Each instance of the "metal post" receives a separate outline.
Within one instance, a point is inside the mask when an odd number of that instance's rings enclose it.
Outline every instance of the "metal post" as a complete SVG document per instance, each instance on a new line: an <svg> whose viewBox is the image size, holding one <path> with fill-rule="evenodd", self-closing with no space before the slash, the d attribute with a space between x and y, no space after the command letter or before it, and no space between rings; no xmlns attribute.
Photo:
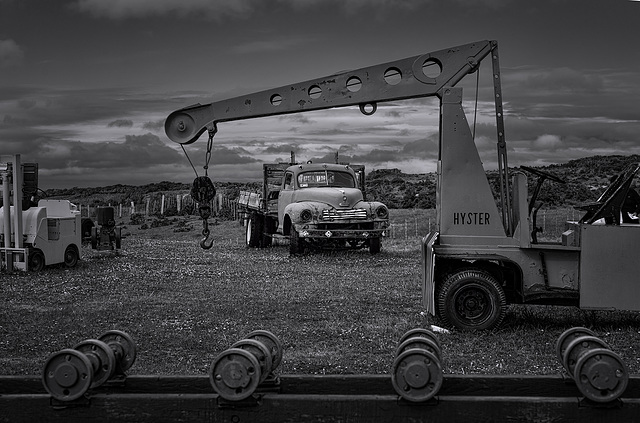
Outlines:
<svg viewBox="0 0 640 423"><path fill-rule="evenodd" d="M7 165L5 165L2 172L0 172L2 176L3 208L4 245L5 248L4 253L4 260L6 264L7 271L12 272L12 257L9 249L11 246L11 234L10 205L10 179Z"/></svg>
<svg viewBox="0 0 640 423"><path fill-rule="evenodd" d="M22 205L23 197L22 199L23 176L21 160L19 154L16 154L13 158L13 183L14 223L14 248L23 248L23 232L22 209Z"/></svg>

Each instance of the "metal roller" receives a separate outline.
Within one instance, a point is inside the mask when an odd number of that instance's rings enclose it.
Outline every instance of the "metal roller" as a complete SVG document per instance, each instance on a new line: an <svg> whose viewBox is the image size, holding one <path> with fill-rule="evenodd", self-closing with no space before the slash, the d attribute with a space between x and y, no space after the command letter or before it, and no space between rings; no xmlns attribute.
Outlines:
<svg viewBox="0 0 640 423"><path fill-rule="evenodd" d="M574 379L579 390L587 398L596 402L610 402L620 397L624 392L628 384L629 374L627 367L618 354L608 349L604 348L593 348L583 353L578 360L575 366Z"/></svg>
<svg viewBox="0 0 640 423"><path fill-rule="evenodd" d="M76 345L73 349L82 353L88 358L92 369L92 382L90 388L94 388L100 386L110 378L112 377L116 369L116 359L113 350L104 342L94 339L88 339Z"/></svg>
<svg viewBox="0 0 640 423"><path fill-rule="evenodd" d="M250 352L257 360L260 366L260 370L261 374L260 379L260 383L264 381L272 371L273 360L272 355L268 347L261 342L255 339L243 339L233 344L230 348L238 348Z"/></svg>
<svg viewBox="0 0 640 423"><path fill-rule="evenodd" d="M116 360L117 372L123 373L131 367L135 361L137 353L136 350L136 345L132 338L127 333L117 330L110 330L100 335L99 340L105 343L113 350Z"/></svg>
<svg viewBox="0 0 640 423"><path fill-rule="evenodd" d="M423 402L428 400L435 396L440 388L443 380L442 369L440 362L436 356L430 352L422 349L411 349L401 353L394 361L391 374L393 386L398 395L407 400L413 402Z"/></svg>
<svg viewBox="0 0 640 423"><path fill-rule="evenodd" d="M403 334L403 336L399 339L398 344L399 345L409 338L416 337L421 337L425 338L430 339L436 344L440 350L442 346L437 336L431 331L427 329L423 328L415 328L410 330L409 330Z"/></svg>
<svg viewBox="0 0 640 423"><path fill-rule="evenodd" d="M592 330L584 327L573 327L563 332L559 337L556 343L556 354L559 362L563 363L563 357L568 345L574 340L582 336L597 336Z"/></svg>
<svg viewBox="0 0 640 423"><path fill-rule="evenodd" d="M251 396L259 384L261 376L260 364L253 354L240 348L231 348L222 352L212 363L209 374L210 382L215 392L223 398L230 401L237 401L245 399Z"/></svg>
<svg viewBox="0 0 640 423"><path fill-rule="evenodd" d="M272 357L272 371L278 368L282 360L283 356L283 346L281 340L272 333L268 331L264 330L256 330L248 334L245 338L248 339L254 339L264 344L270 350Z"/></svg>
<svg viewBox="0 0 640 423"><path fill-rule="evenodd" d="M431 352L440 361L442 357L441 349L439 347L432 339L419 336L415 336L405 340L397 347L396 352L396 356L399 356L401 353L410 349L422 349Z"/></svg>
<svg viewBox="0 0 640 423"><path fill-rule="evenodd" d="M585 335L575 339L569 343L564 353L562 362L566 371L575 379L575 367L578 360L580 359L581 355L590 350L597 348L602 348L609 349L609 346L602 340L594 336Z"/></svg>
<svg viewBox="0 0 640 423"><path fill-rule="evenodd" d="M92 364L85 354L74 349L64 349L51 355L46 362L43 369L42 380L45 388L50 395L54 398L61 401L71 401L79 398L85 394L91 386L93 381L93 373Z"/></svg>

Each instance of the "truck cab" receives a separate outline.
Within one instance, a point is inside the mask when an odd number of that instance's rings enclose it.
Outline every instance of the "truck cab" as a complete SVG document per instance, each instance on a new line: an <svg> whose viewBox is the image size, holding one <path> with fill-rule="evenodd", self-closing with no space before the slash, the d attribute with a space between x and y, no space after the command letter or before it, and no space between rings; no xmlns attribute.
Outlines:
<svg viewBox="0 0 640 423"><path fill-rule="evenodd" d="M343 247L368 247L372 255L379 252L384 230L388 227L389 215L387 207L383 203L365 201L363 192L360 188L356 173L349 165L331 164L314 164L310 163L291 166L285 170L278 198L278 233L290 237L291 245L291 253L296 254L302 252L307 245L336 248Z"/></svg>

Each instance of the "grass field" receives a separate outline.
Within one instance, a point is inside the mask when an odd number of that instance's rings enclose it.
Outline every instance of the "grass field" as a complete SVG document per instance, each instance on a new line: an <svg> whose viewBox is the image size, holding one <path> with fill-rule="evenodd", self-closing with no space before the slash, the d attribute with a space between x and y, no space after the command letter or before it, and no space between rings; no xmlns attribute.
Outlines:
<svg viewBox="0 0 640 423"><path fill-rule="evenodd" d="M50 268L40 273L1 275L0 322L0 375L38 375L48 355L114 328L128 332L137 343L138 356L128 374L206 374L214 357L253 330L266 329L277 335L284 343L284 357L279 373L321 374L388 373L393 362L398 339L410 328L438 323L422 313L420 282L420 238L426 233L433 211L415 210L392 210L393 229L383 242L382 253L372 256L366 250L319 253L290 259L286 245L265 249L247 249L244 245L244 228L237 222L223 222L212 227L213 249L199 249L201 223L195 219L153 229L126 228L121 252L100 252L83 247L83 259L75 269ZM555 354L555 340L565 329L575 326L589 326L625 360L631 373L640 373L640 314L627 312L586 312L571 308L540 306L511 306L504 324L496 331L472 333L454 332L438 335L442 345L444 373L527 374L558 374L562 368ZM193 230L173 232L179 227Z"/></svg>

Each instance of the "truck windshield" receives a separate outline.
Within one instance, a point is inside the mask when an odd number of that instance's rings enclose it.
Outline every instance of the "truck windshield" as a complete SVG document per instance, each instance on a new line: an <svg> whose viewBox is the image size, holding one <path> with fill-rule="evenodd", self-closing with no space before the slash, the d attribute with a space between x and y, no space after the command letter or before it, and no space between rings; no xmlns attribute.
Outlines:
<svg viewBox="0 0 640 423"><path fill-rule="evenodd" d="M316 171L305 172L298 175L298 186L301 188L326 186L333 187L355 188L356 186L353 176L349 172L333 171L320 170Z"/></svg>

